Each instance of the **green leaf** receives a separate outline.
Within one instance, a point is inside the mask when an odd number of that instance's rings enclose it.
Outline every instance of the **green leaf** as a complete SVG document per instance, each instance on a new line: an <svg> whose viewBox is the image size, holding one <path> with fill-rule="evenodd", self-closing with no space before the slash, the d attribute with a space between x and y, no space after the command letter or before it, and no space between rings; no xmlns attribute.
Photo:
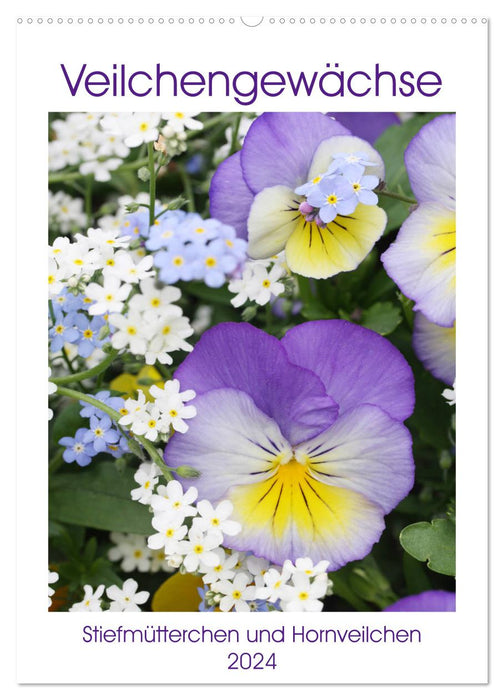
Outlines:
<svg viewBox="0 0 504 700"><path fill-rule="evenodd" d="M303 302L301 313L304 318L308 320L333 319L336 317L335 313L327 308L323 303L316 299Z"/></svg>
<svg viewBox="0 0 504 700"><path fill-rule="evenodd" d="M85 526L103 530L142 534L152 534L151 517L147 507L131 500L130 491L138 486L133 478L134 469L127 467L121 474L116 470L114 462L101 462L73 473L57 474L51 478L49 493L49 509L51 520Z"/></svg>
<svg viewBox="0 0 504 700"><path fill-rule="evenodd" d="M378 302L372 305L369 309L363 310L361 320L362 325L384 336L389 334L394 331L396 327L400 324L402 319L401 310L391 302Z"/></svg>
<svg viewBox="0 0 504 700"><path fill-rule="evenodd" d="M431 584L427 575L426 576L425 567L418 560L414 558L405 551L403 559L403 565L404 575L406 582L408 595L412 595L417 594L432 588Z"/></svg>
<svg viewBox="0 0 504 700"><path fill-rule="evenodd" d="M73 437L78 429L86 425L86 419L80 416L80 412L83 408L78 401L71 401L66 404L53 421L52 430L52 438L54 443L58 443L59 440L64 437L69 436Z"/></svg>
<svg viewBox="0 0 504 700"><path fill-rule="evenodd" d="M380 608L386 607L395 601L397 597L392 590L389 581L381 572L373 556L369 555L360 561L353 562L338 570L329 574L333 587L333 594L339 596L348 602L356 611L367 611L374 609L368 605L371 603Z"/></svg>
<svg viewBox="0 0 504 700"><path fill-rule="evenodd" d="M411 140L425 124L437 115L436 113L424 113L415 116L398 125L391 126L378 138L374 145L384 160L385 168L386 189L392 192L399 193L409 197L413 196L404 162L404 152ZM404 219L408 216L410 205L401 201L389 198L385 196L379 196L379 205L386 210L388 220L385 234L400 227Z"/></svg>
<svg viewBox="0 0 504 700"><path fill-rule="evenodd" d="M213 303L229 305L233 294L228 290L226 286L223 286L219 288L213 288L209 287L202 282L194 281L184 285L182 284L179 286L187 293L205 301Z"/></svg>
<svg viewBox="0 0 504 700"><path fill-rule="evenodd" d="M414 523L404 528L400 534L400 542L403 547L411 556L420 561L427 561L428 568L439 573L455 576L455 525L453 521L448 519L435 519L431 523L423 522Z"/></svg>
<svg viewBox="0 0 504 700"><path fill-rule="evenodd" d="M413 425L418 431L424 442L439 449L451 448L450 437L452 414L452 409L443 398L441 394L445 386L423 368L415 373L415 391L416 397L414 414L408 419L407 424Z"/></svg>

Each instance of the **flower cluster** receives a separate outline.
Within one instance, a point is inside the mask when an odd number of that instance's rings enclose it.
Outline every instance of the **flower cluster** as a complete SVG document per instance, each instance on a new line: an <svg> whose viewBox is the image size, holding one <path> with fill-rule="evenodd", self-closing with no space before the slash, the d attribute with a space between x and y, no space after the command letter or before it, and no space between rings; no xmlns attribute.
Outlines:
<svg viewBox="0 0 504 700"><path fill-rule="evenodd" d="M159 279L166 284L172 284L179 281L202 280L207 286L216 288L222 286L228 276L240 267L246 257L246 242L237 237L233 227L221 223L215 219L204 219L198 214L187 214L182 211L168 211L155 219L154 224L147 229L145 247L150 251L155 251L154 264L158 271ZM142 231L142 213L131 215L137 218L134 228Z"/></svg>
<svg viewBox="0 0 504 700"><path fill-rule="evenodd" d="M122 249L128 245L128 239L124 237L117 238L115 233L98 229L89 229L86 235L76 233L73 242L68 237L57 237L49 248L49 293L51 298L55 295L59 294L65 285L73 291L82 292L95 273L107 267L114 267L116 262L117 249L121 249L122 255L129 255Z"/></svg>
<svg viewBox="0 0 504 700"><path fill-rule="evenodd" d="M295 559L295 565L287 559L282 567L272 565L265 559L248 554L232 551L227 555L224 550L218 565L202 577L206 588L199 590L202 601L199 611L209 611L217 608L224 612L269 612L281 610L283 612L321 612L323 608L322 599L330 593L331 585L326 572L328 561L322 561L315 565L309 557Z"/></svg>
<svg viewBox="0 0 504 700"><path fill-rule="evenodd" d="M152 525L157 532L148 538L148 547L156 551L163 550L169 566L179 568L182 572L200 575L205 586L201 589L202 601L199 611L209 611L217 608L224 612L234 610L238 612L283 610L288 611L319 611L323 608L320 599L327 594L328 582L326 571L328 562L321 562L315 566L309 558L298 558L295 566L287 560L283 567L273 566L268 560L249 553L233 550L223 546L224 537L237 535L241 529L240 524L230 519L233 511L233 504L227 500L222 501L214 507L207 499L198 500L198 490L190 486L185 493L179 481L172 480L165 486L158 486L157 492L141 502L149 503L153 513ZM145 481L152 489L157 483L156 474L151 465L145 465Z"/></svg>
<svg viewBox="0 0 504 700"><path fill-rule="evenodd" d="M109 320L116 330L111 339L112 347L116 349L126 348L135 355L142 355L147 365L153 365L157 361L163 364L172 364L171 353L178 350L191 351L192 347L185 339L193 334L188 318L182 315L182 308L172 303L180 298L181 294L180 290L174 287L158 287L153 279L143 279L139 285L140 293L130 296L126 313L115 312L110 314ZM104 281L102 288L97 287L91 293L99 297L102 303L108 303L105 297L112 296L114 301L122 294L119 284L113 276ZM149 267L152 260L151 255L143 260L149 259ZM123 304L119 298L119 304Z"/></svg>
<svg viewBox="0 0 504 700"><path fill-rule="evenodd" d="M75 294L64 286L57 295L53 298L49 316L50 324L49 331L50 347L51 353L57 353L64 347L69 350L74 349L76 354L85 359L89 358L96 350L101 348L106 339L101 335L102 329L107 330L106 322L103 316L96 316L90 319L89 310L91 299L80 293Z"/></svg>
<svg viewBox="0 0 504 700"><path fill-rule="evenodd" d="M49 189L48 196L48 205L49 229L63 234L67 234L82 229L86 224L86 216L83 210L83 200L79 198L73 198L63 191L53 192Z"/></svg>
<svg viewBox="0 0 504 700"><path fill-rule="evenodd" d="M49 142L49 169L54 172L70 166L79 166L79 172L83 175L92 175L97 182L104 182L110 180L112 172L116 170L128 156L132 148L161 139L159 149L172 157L185 151L185 129L197 130L202 128L202 123L192 118L196 115L192 113L153 113L135 112L112 114L94 113L71 113L64 119L54 120L51 125L54 138Z"/></svg>
<svg viewBox="0 0 504 700"><path fill-rule="evenodd" d="M172 303L180 298L181 291L172 287L158 288L154 279L155 271L151 269L153 260L152 256L139 255L139 251L124 250L130 238L111 231L90 228L86 235L76 234L74 243L62 237L56 239L50 249L49 266L49 287L52 306L50 334L52 353L61 350L65 344L75 345L80 356L86 359L108 339L116 350L127 348L134 354L143 355L147 364L161 363L169 365L172 361L170 353L181 349L188 352L193 348L184 340L193 333L188 319L182 315L182 309Z"/></svg>
<svg viewBox="0 0 504 700"><path fill-rule="evenodd" d="M144 573L146 572L155 573L159 571L172 572L176 569L169 565L163 548L156 550L150 549L147 545L147 538L141 535L136 534L111 532L110 538L114 546L109 549L107 555L110 560L114 562L119 562L121 569L128 573L137 570Z"/></svg>
<svg viewBox="0 0 504 700"><path fill-rule="evenodd" d="M153 402L147 401L143 390L138 390L138 399L129 398L125 400L124 406L121 410L122 416L119 420L119 425L126 426L136 435L145 436L150 442L155 442L161 437L166 440L172 430L183 433L187 432L188 426L186 420L192 418L196 415L196 408L184 405L195 397L195 392L191 390L180 392L180 385L178 380L167 380L162 389L155 385L150 386L150 393L154 398Z"/></svg>
<svg viewBox="0 0 504 700"><path fill-rule="evenodd" d="M70 607L69 612L141 612L140 605L144 604L148 599L150 594L146 591L137 591L139 585L134 579L130 578L124 582L122 588L116 585L108 586L105 591L110 601L103 601L102 597L105 590L105 585L100 583L95 590L88 584L84 585L84 598L79 602L74 604ZM102 606L104 604L109 604L105 610Z"/></svg>
<svg viewBox="0 0 504 700"><path fill-rule="evenodd" d="M287 273L286 267L280 256L267 260L256 261L250 260L245 263L240 276L232 279L227 288L232 293L237 295L231 299L231 304L235 307L239 307L250 301L262 306L270 302L272 297L277 297L285 291L285 285L280 281Z"/></svg>
<svg viewBox="0 0 504 700"><path fill-rule="evenodd" d="M81 468L90 464L91 460L99 453L105 453L118 458L129 452L128 441L126 437L113 423L110 417L105 412L91 404L81 401L82 408L80 412L81 417L89 419L89 427L83 427L78 429L73 437L62 437L58 443L64 447L63 460L68 463L76 462ZM93 398L105 404L115 411L124 412L124 398L111 396L109 391L103 391L97 393Z"/></svg>
<svg viewBox="0 0 504 700"><path fill-rule="evenodd" d="M332 155L332 160L326 172L317 175L301 186L295 189L295 193L306 197L299 205L299 210L304 216L306 221L314 221L319 228L324 228L339 215L349 216L353 214L359 203L367 205L374 205L378 204L378 197L373 190L379 185L379 178L374 175L365 175L367 166L377 166L376 162L370 161L366 153L357 152L355 153L338 153Z"/></svg>

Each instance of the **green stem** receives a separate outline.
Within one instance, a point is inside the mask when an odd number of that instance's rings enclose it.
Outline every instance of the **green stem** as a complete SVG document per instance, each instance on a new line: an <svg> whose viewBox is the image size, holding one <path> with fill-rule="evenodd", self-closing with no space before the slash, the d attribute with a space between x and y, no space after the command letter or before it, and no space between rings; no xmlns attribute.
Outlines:
<svg viewBox="0 0 504 700"><path fill-rule="evenodd" d="M50 298L48 302L49 306L49 311L50 315L53 325L57 324L56 323L56 319L54 310L53 303L51 299Z"/></svg>
<svg viewBox="0 0 504 700"><path fill-rule="evenodd" d="M239 112L235 120L233 127L231 142L230 149L230 155L234 153L239 150L240 145L239 144L239 129L241 121L241 115Z"/></svg>
<svg viewBox="0 0 504 700"><path fill-rule="evenodd" d="M149 223L151 227L154 223L155 217L156 182L156 175L153 142L148 142L148 165L150 177L149 178Z"/></svg>
<svg viewBox="0 0 504 700"><path fill-rule="evenodd" d="M188 203L188 212L195 212L196 210L193 190L190 179L184 166L179 162L178 167L184 189L184 193Z"/></svg>
<svg viewBox="0 0 504 700"><path fill-rule="evenodd" d="M49 462L48 469L50 473L54 473L64 464L62 456L65 448L59 448Z"/></svg>
<svg viewBox="0 0 504 700"><path fill-rule="evenodd" d="M383 189L384 190L378 190L378 194L410 204L414 205L417 204L417 201L404 195Z"/></svg>
<svg viewBox="0 0 504 700"><path fill-rule="evenodd" d="M119 350L112 350L101 362L94 367L80 372L62 377L56 377L51 379L55 384L60 385L68 384L81 381L98 375L102 373L112 363L119 353Z"/></svg>
<svg viewBox="0 0 504 700"><path fill-rule="evenodd" d="M166 367L166 366L159 362L156 362L155 365L156 368L163 378L167 379L171 379L171 373Z"/></svg>
<svg viewBox="0 0 504 700"><path fill-rule="evenodd" d="M63 387L58 386L57 392L58 394L70 397L80 401L84 401L96 407L105 413L118 424L121 418L121 414L104 403L89 395L84 393ZM173 476L170 472L170 468L163 462L159 454L155 448L144 436L134 435L133 439L140 443L154 463L159 467L167 481L172 480Z"/></svg>
<svg viewBox="0 0 504 700"><path fill-rule="evenodd" d="M85 212L87 220L87 228L91 227L93 221L92 208L92 192L93 180L91 175L88 175L85 182Z"/></svg>
<svg viewBox="0 0 504 700"><path fill-rule="evenodd" d="M64 345L63 345L61 349L63 358L68 367L70 371L70 373L74 373L74 369L69 358L67 351Z"/></svg>
<svg viewBox="0 0 504 700"><path fill-rule="evenodd" d="M50 185L62 182L67 183L76 180L83 180L89 176L81 174L78 170L76 171L63 171L49 175L48 181ZM130 170L135 170L148 165L148 158L142 158L137 160L125 163L117 168L114 172L122 172Z"/></svg>
<svg viewBox="0 0 504 700"><path fill-rule="evenodd" d="M229 122L234 118L234 114L223 113L207 120L204 124L203 130L191 130L187 131L187 138L190 139L201 135L202 132L219 124Z"/></svg>

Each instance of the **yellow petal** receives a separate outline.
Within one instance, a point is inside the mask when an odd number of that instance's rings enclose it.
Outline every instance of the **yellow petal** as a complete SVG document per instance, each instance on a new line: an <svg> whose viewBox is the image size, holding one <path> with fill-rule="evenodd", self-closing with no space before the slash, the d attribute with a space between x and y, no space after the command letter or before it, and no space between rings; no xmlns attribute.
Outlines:
<svg viewBox="0 0 504 700"><path fill-rule="evenodd" d="M242 531L237 538L258 543L263 547L262 554L275 562L293 556L294 551L311 553L319 559L345 560L345 553L353 548L364 532L380 530L382 519L380 509L361 494L348 489L327 485L316 479L308 464L300 464L294 459L286 464L280 465L270 478L256 484L237 486L229 490L227 496L233 504L233 516L242 526Z"/></svg>
<svg viewBox="0 0 504 700"><path fill-rule="evenodd" d="M384 211L380 207L359 204L351 216L339 216L325 228L319 228L316 224L307 222L300 216L295 229L286 243L286 261L291 270L304 276L319 279L327 278L340 272L354 270L368 254L384 231L387 219Z"/></svg>
<svg viewBox="0 0 504 700"><path fill-rule="evenodd" d="M146 396L146 399L153 401L154 397L151 396L148 385L143 384L138 380L147 379L151 380L154 384L160 388L164 388L164 381L159 372L153 366L144 366L137 375L126 373L121 374L110 382L110 388L115 391L122 393L125 398L131 397L136 398L138 390L142 390Z"/></svg>
<svg viewBox="0 0 504 700"><path fill-rule="evenodd" d="M197 588L204 586L201 576L195 576L191 574L182 574L177 572L165 581L154 594L152 602L152 610L155 612L198 612L198 608L201 601Z"/></svg>

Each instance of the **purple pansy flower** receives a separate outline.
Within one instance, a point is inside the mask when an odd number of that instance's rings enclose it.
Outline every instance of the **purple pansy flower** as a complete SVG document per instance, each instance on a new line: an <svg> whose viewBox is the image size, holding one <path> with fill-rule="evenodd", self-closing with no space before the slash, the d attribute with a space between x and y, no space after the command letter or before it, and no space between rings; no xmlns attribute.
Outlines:
<svg viewBox="0 0 504 700"><path fill-rule="evenodd" d="M413 377L409 365L391 343L374 332L342 320L312 321L290 329L281 341L247 324L222 323L206 332L175 374L183 389L195 389L197 414L189 432L172 436L163 455L168 466L190 465L201 473L189 482L198 488L199 497L215 502L225 499L233 503L233 517L243 528L236 536L226 536L225 545L279 563L306 555L317 561L328 559L333 570L367 555L385 527L383 519L412 488L414 468L410 434L402 422L412 413L414 402Z"/></svg>
<svg viewBox="0 0 504 700"><path fill-rule="evenodd" d="M388 274L397 284L403 293L415 302L414 310L422 312L431 322L447 327L452 327L455 320L455 269L456 247L455 189L455 114L438 116L426 124L412 140L405 152L405 163L412 189L419 204L403 223L396 240L382 256L382 261Z"/></svg>
<svg viewBox="0 0 504 700"><path fill-rule="evenodd" d="M250 257L260 259L271 257L285 249L287 264L292 271L314 278L326 278L341 272L355 269L371 250L385 228L386 216L383 210L376 206L366 206L360 203L350 217L333 210L334 218L322 227L319 220L305 206L304 194L310 190L310 182L316 185L327 171L335 154L363 153L375 165L366 167L366 174L384 178L384 166L380 155L365 141L349 134L348 130L330 117L317 113L264 113L254 121L245 138L241 151L229 157L220 165L212 179L210 190L210 210L212 216L227 224L234 226L239 237L248 238L248 252Z"/></svg>
<svg viewBox="0 0 504 700"><path fill-rule="evenodd" d="M400 124L400 120L395 113L379 112L360 112L356 113L348 112L340 113L328 113L328 115L334 118L341 124L346 127L355 135L371 143L373 143L385 130L391 126Z"/></svg>
<svg viewBox="0 0 504 700"><path fill-rule="evenodd" d="M382 611L384 612L454 612L456 608L455 605L455 593L441 590L430 590L414 595L408 596L397 601Z"/></svg>

